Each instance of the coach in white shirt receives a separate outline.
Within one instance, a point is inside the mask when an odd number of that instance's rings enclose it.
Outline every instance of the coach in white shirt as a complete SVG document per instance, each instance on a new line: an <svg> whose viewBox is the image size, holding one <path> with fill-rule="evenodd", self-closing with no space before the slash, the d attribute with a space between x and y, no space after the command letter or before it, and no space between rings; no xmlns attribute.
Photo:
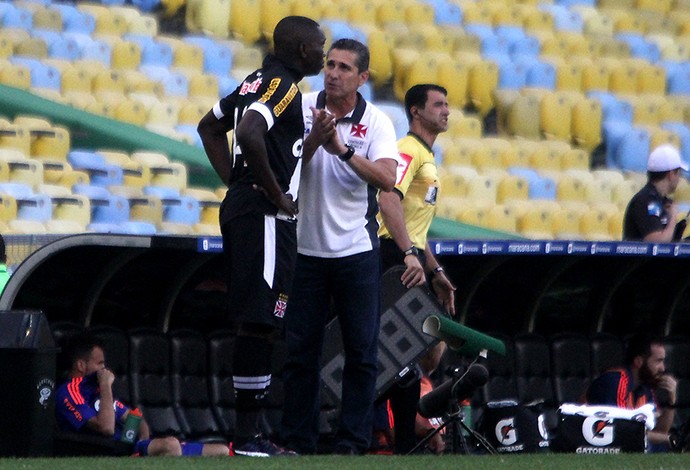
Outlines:
<svg viewBox="0 0 690 470"><path fill-rule="evenodd" d="M389 118L372 104L365 101L356 90L368 80L369 51L366 46L352 39L342 39L335 42L328 51L324 75L324 91L303 95L303 111L307 136L304 143L302 179L299 195L298 258L293 288L285 318L288 357L284 368L285 398L283 421L283 438L288 447L302 453L315 453L319 431L320 359L325 329L332 306L340 322L346 358L343 375L340 423L336 437L336 453L361 454L368 449L371 437L373 401L375 393L380 305L380 265L377 234L378 190L390 191L395 184L398 159L395 131ZM335 129L318 141L309 134L314 119L329 119L335 119Z"/></svg>

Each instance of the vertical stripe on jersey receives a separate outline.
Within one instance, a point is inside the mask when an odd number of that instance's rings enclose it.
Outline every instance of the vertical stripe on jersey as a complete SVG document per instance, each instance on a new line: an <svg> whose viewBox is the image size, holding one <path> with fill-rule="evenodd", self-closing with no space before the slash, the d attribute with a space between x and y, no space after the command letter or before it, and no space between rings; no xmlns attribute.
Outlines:
<svg viewBox="0 0 690 470"><path fill-rule="evenodd" d="M82 405L86 403L79 387L83 380L82 376L77 378L73 378L68 385L68 391L71 398L73 402L77 405Z"/></svg>
<svg viewBox="0 0 690 470"><path fill-rule="evenodd" d="M379 209L377 201L377 195L378 191L373 185L367 185L367 202L366 223L365 227L371 243L372 249L375 249L379 247L379 242L378 233L379 225L376 217L378 213Z"/></svg>
<svg viewBox="0 0 690 470"><path fill-rule="evenodd" d="M272 216L264 216L264 258L263 275L266 282L270 288L273 288L274 277L276 262L276 219Z"/></svg>

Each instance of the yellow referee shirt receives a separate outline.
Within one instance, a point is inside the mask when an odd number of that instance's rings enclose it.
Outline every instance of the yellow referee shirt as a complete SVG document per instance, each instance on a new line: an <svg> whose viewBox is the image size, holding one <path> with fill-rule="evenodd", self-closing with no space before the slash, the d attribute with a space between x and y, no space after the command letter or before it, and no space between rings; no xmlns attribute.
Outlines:
<svg viewBox="0 0 690 470"><path fill-rule="evenodd" d="M398 141L398 149L401 159L397 171L397 180L395 188L402 196L402 203L407 231L414 246L422 250L426 247L427 234L436 211L436 202L440 184L433 151L423 140L413 133L409 133ZM392 238L382 221L379 213L379 229L378 234L380 238Z"/></svg>

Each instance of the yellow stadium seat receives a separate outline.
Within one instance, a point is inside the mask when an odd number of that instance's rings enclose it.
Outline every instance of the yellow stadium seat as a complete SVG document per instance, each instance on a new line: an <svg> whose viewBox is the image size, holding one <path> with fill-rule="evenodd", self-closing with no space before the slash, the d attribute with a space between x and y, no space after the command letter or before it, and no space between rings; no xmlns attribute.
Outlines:
<svg viewBox="0 0 690 470"><path fill-rule="evenodd" d="M117 69L134 70L138 68L141 62L141 47L136 42L123 40L124 41L118 41L112 45L111 56L111 65L112 69Z"/></svg>
<svg viewBox="0 0 690 470"><path fill-rule="evenodd" d="M130 158L134 161L139 162L150 167L160 165L165 165L170 163L169 157L164 153L153 151L135 151L130 154Z"/></svg>
<svg viewBox="0 0 690 470"><path fill-rule="evenodd" d="M682 122L684 118L682 117L684 116L683 105L674 99L674 97L664 97L666 98L663 103L660 104L659 109L659 121L663 123L667 121Z"/></svg>
<svg viewBox="0 0 690 470"><path fill-rule="evenodd" d="M176 126L179 122L178 117L180 110L180 106L174 102L157 102L149 106L147 117L147 125L154 125L172 127Z"/></svg>
<svg viewBox="0 0 690 470"><path fill-rule="evenodd" d="M610 183L612 187L624 181L626 176L620 171L615 169L606 169L598 168L591 171L594 180L604 180Z"/></svg>
<svg viewBox="0 0 690 470"><path fill-rule="evenodd" d="M125 20L120 16L116 16L111 9L104 5L91 3L80 3L76 5L78 9L91 15L95 18L95 34L102 35L121 36L127 32L127 28Z"/></svg>
<svg viewBox="0 0 690 470"><path fill-rule="evenodd" d="M612 68L609 75L609 90L617 94L625 94L632 95L637 92L637 78L638 72L637 68L625 63L620 63L619 65Z"/></svg>
<svg viewBox="0 0 690 470"><path fill-rule="evenodd" d="M605 210L592 209L580 217L580 232L584 239L596 241L607 241L614 240L610 233L609 224L609 215Z"/></svg>
<svg viewBox="0 0 690 470"><path fill-rule="evenodd" d="M151 184L154 185L174 188L179 190L187 186L187 169L184 164L177 162L171 162L166 164L151 166Z"/></svg>
<svg viewBox="0 0 690 470"><path fill-rule="evenodd" d="M34 220L16 219L11 220L7 223L8 227L8 231L4 233L6 234L36 235L46 234L47 232L45 225L42 222Z"/></svg>
<svg viewBox="0 0 690 470"><path fill-rule="evenodd" d="M600 101L593 99L585 98L577 102L573 105L571 117L571 132L574 143L579 147L591 152L602 140L601 131L602 111Z"/></svg>
<svg viewBox="0 0 690 470"><path fill-rule="evenodd" d="M379 2L347 2L347 20L352 23L360 25L364 24L369 25L376 25L377 11Z"/></svg>
<svg viewBox="0 0 690 470"><path fill-rule="evenodd" d="M43 165L40 160L27 158L12 149L4 149L0 151L0 160L7 164L9 171L8 180L17 183L24 183L32 187L32 189L37 187L44 182L43 177Z"/></svg>
<svg viewBox="0 0 690 470"><path fill-rule="evenodd" d="M613 36L614 32L614 27L613 20L609 17L602 14L596 9L597 13L584 19L583 28L583 33L593 36L596 35L602 35Z"/></svg>
<svg viewBox="0 0 690 470"><path fill-rule="evenodd" d="M9 149L15 150L25 157L31 156L31 136L28 130L23 126L14 124L7 122L0 122L0 149L4 150Z"/></svg>
<svg viewBox="0 0 690 470"><path fill-rule="evenodd" d="M640 125L654 126L659 124L659 107L666 99L660 95L641 95L637 96L631 95L625 99L632 105L633 111L633 123Z"/></svg>
<svg viewBox="0 0 690 470"><path fill-rule="evenodd" d="M193 233L199 235L220 236L221 234L220 229L220 225L217 223L198 223L193 225Z"/></svg>
<svg viewBox="0 0 690 470"><path fill-rule="evenodd" d="M269 2L265 1L261 2L260 11L260 28L263 36L272 46L272 37L273 31L278 22L283 18L290 15L290 0L273 0Z"/></svg>
<svg viewBox="0 0 690 470"><path fill-rule="evenodd" d="M665 95L666 79L666 70L659 66L649 64L640 69L637 74L637 93L647 93L661 95Z"/></svg>
<svg viewBox="0 0 690 470"><path fill-rule="evenodd" d="M657 12L663 14L667 14L670 12L674 2L671 0L636 0L636 7L642 10L652 11Z"/></svg>
<svg viewBox="0 0 690 470"><path fill-rule="evenodd" d="M528 207L517 219L517 231L523 236L533 239L543 239L548 240L554 238L553 223L554 211L543 208L533 207Z"/></svg>
<svg viewBox="0 0 690 470"><path fill-rule="evenodd" d="M623 232L624 218L625 214L623 209L616 214L609 217L608 226L609 230L609 234L612 240L622 240Z"/></svg>
<svg viewBox="0 0 690 470"><path fill-rule="evenodd" d="M502 204L509 201L516 200L526 200L529 196L529 186L527 181L521 177L513 175L508 176L503 178L498 182L496 199L497 203Z"/></svg>
<svg viewBox="0 0 690 470"><path fill-rule="evenodd" d="M467 137L478 138L482 136L482 121L475 116L463 114L461 111L452 111L449 117L449 126L448 133L453 137Z"/></svg>
<svg viewBox="0 0 690 470"><path fill-rule="evenodd" d="M48 57L48 46L43 39L31 37L27 39L19 41L14 47L14 55L31 57L35 58L44 59Z"/></svg>
<svg viewBox="0 0 690 470"><path fill-rule="evenodd" d="M513 233L517 233L517 216L511 209L509 206L497 205L486 212L484 219L484 223L487 228L500 231Z"/></svg>
<svg viewBox="0 0 690 470"><path fill-rule="evenodd" d="M484 137L483 142L488 151L485 158L482 153L475 154L475 166L480 170L485 170L493 168L505 168L515 165L517 160L517 153L512 145L508 140L498 137Z"/></svg>
<svg viewBox="0 0 690 470"><path fill-rule="evenodd" d="M495 105L496 123L496 127L499 134L507 134L507 118L510 108L518 97L521 96L520 90L514 89L495 89L493 92L493 100Z"/></svg>
<svg viewBox="0 0 690 470"><path fill-rule="evenodd" d="M301 1L294 1L291 5L291 15L305 16L313 19L317 21L326 16L334 19L338 17L335 14L336 8L326 8L327 4L321 0L305 0Z"/></svg>
<svg viewBox="0 0 690 470"><path fill-rule="evenodd" d="M585 183L584 188L584 200L590 203L601 202L612 202L612 196L613 186L612 182L602 179L595 179Z"/></svg>
<svg viewBox="0 0 690 470"><path fill-rule="evenodd" d="M162 223L163 213L162 203L161 199L155 196L140 196L128 198L130 205L130 220L137 221L143 221L153 223L158 227Z"/></svg>
<svg viewBox="0 0 690 470"><path fill-rule="evenodd" d="M3 59L4 60L0 60L0 83L5 85L24 90L29 90L31 87L31 77L30 70L27 66L13 64L8 61Z"/></svg>
<svg viewBox="0 0 690 470"><path fill-rule="evenodd" d="M178 123L181 124L197 125L202 117L206 115L210 108L201 105L193 102L188 102L180 107L178 117Z"/></svg>
<svg viewBox="0 0 690 470"><path fill-rule="evenodd" d="M62 17L59 11L53 8L47 7L42 7L33 12L32 19L32 27L39 29L57 31L63 31L63 22Z"/></svg>
<svg viewBox="0 0 690 470"><path fill-rule="evenodd" d="M0 222L7 223L12 220L16 219L17 215L17 204L16 199L12 196L8 194L0 194Z"/></svg>
<svg viewBox="0 0 690 470"><path fill-rule="evenodd" d="M159 24L157 19L155 16L148 14L142 14L132 17L127 24L129 33L139 35L150 37L157 37L159 30ZM180 0L163 0L161 3L165 9L172 7L174 5L180 5Z"/></svg>
<svg viewBox="0 0 690 470"><path fill-rule="evenodd" d="M557 181L557 194L556 196L558 201L585 201L585 185L581 179L570 175L562 174Z"/></svg>
<svg viewBox="0 0 690 470"><path fill-rule="evenodd" d="M466 64L450 59L447 61L442 61L438 63L437 72L437 83L445 88L448 92L448 97L449 105L455 107L462 108L467 104L468 98L468 87L470 68Z"/></svg>
<svg viewBox="0 0 690 470"><path fill-rule="evenodd" d="M542 141L526 139L515 139L511 141L511 143L515 150L516 156L516 162L514 166L526 168L531 167L532 165L533 154L537 153L546 154L546 147L542 146Z"/></svg>
<svg viewBox="0 0 690 470"><path fill-rule="evenodd" d="M564 150L560 150L557 146L539 145L533 146L533 150L529 156L529 162L530 166L538 171L560 171L562 167L561 162L561 157Z"/></svg>
<svg viewBox="0 0 690 470"><path fill-rule="evenodd" d="M444 164L468 166L473 166L473 161L481 157L475 157L475 154L485 153L489 152L482 139L472 138L458 138L454 140L455 145L450 149L453 153L444 154Z"/></svg>
<svg viewBox="0 0 690 470"><path fill-rule="evenodd" d="M147 122L147 111L143 105L136 101L127 99L116 105L114 111L114 115L117 120L137 126L141 127Z"/></svg>
<svg viewBox="0 0 690 470"><path fill-rule="evenodd" d="M473 65L470 70L468 82L468 94L472 104L481 116L486 116L490 110L494 107L493 98L493 90L497 89L498 81L498 66L493 62L484 60Z"/></svg>
<svg viewBox="0 0 690 470"><path fill-rule="evenodd" d="M65 186L71 189L73 185L78 184L89 184L90 180L90 176L87 172L80 170L75 170L66 168L65 171L61 172L58 178L52 182L53 184L57 184ZM51 164L47 162L44 162L44 169L47 167L51 167Z"/></svg>
<svg viewBox="0 0 690 470"><path fill-rule="evenodd" d="M681 148L681 144L679 136L674 132L654 126L650 127L650 148L654 149L655 148L663 144L670 144L677 148Z"/></svg>
<svg viewBox="0 0 690 470"><path fill-rule="evenodd" d="M188 31L193 32L200 33L219 38L223 38L228 37L231 14L231 2L228 0L187 0L187 6L185 12L185 24Z"/></svg>
<svg viewBox="0 0 690 470"><path fill-rule="evenodd" d="M377 29L370 31L367 37L368 44L370 51L370 75L371 79L376 86L381 86L389 81L393 72L393 66L391 52L391 48L384 32ZM352 2L355 4L366 3L364 2Z"/></svg>
<svg viewBox="0 0 690 470"><path fill-rule="evenodd" d="M511 135L527 139L538 139L541 137L540 122L540 99L534 95L522 95L517 97L512 106L508 109L508 113L506 117L506 131Z"/></svg>
<svg viewBox="0 0 690 470"><path fill-rule="evenodd" d="M576 210L569 210L563 207L563 209L556 211L553 216L553 226L554 238L560 240L582 240L582 236L580 234L580 223L581 213Z"/></svg>
<svg viewBox="0 0 690 470"><path fill-rule="evenodd" d="M232 48L233 58L233 69L236 68L249 69L252 71L260 67L263 59L261 50L252 46L245 46L234 44L236 45Z"/></svg>
<svg viewBox="0 0 690 470"><path fill-rule="evenodd" d="M467 198L473 201L482 201L493 205L496 203L497 195L497 181L490 177L480 174L480 175L470 180L467 186Z"/></svg>
<svg viewBox="0 0 690 470"><path fill-rule="evenodd" d="M556 90L564 90L581 91L582 87L582 65L575 62L565 61L556 65Z"/></svg>
<svg viewBox="0 0 690 470"><path fill-rule="evenodd" d="M204 54L202 49L198 46L181 41L174 47L173 66L178 69L193 70L199 72L203 71L204 61Z"/></svg>
<svg viewBox="0 0 690 470"><path fill-rule="evenodd" d="M494 11L492 17L492 22L493 26L507 25L512 26L517 26L522 27L523 19L521 10L519 8L515 8L515 6L511 6L506 8L500 8Z"/></svg>
<svg viewBox="0 0 690 470"><path fill-rule="evenodd" d="M460 197L466 197L467 191L467 186L468 178L458 174L448 173L440 177L441 193L443 196Z"/></svg>
<svg viewBox="0 0 690 470"><path fill-rule="evenodd" d="M230 29L235 37L247 44L253 44L261 38L261 0L232 0L230 7Z"/></svg>
<svg viewBox="0 0 690 470"><path fill-rule="evenodd" d="M44 129L29 129L32 136L31 143L31 155L37 158L54 158L60 160L65 160L68 153L71 147L71 136L68 128L63 126L52 125L48 128Z"/></svg>
<svg viewBox="0 0 690 470"><path fill-rule="evenodd" d="M67 188L61 187L66 190L68 194L52 196L53 209L52 214L52 219L56 220L69 221L78 223L81 227L80 231L83 231L90 222L91 216L91 208L89 198L83 195L74 194L70 194Z"/></svg>
<svg viewBox="0 0 690 470"><path fill-rule="evenodd" d="M592 91L608 91L609 85L609 69L597 63L593 63L590 65L584 65L582 69L582 91L586 93Z"/></svg>
<svg viewBox="0 0 690 470"><path fill-rule="evenodd" d="M413 85L427 83L436 83L438 80L438 68L439 60L445 60L430 54L425 54L420 56L405 68L403 73L399 73L394 76L394 92L399 101L403 101L405 94ZM446 60L451 60L448 56Z"/></svg>
<svg viewBox="0 0 690 470"><path fill-rule="evenodd" d="M523 11L523 25L526 31L531 33L537 31L554 31L554 20L552 15L545 11L534 8L535 9L527 9Z"/></svg>
<svg viewBox="0 0 690 470"><path fill-rule="evenodd" d="M209 109L219 99L219 88L218 79L215 75L202 73L193 73L189 79L188 84L188 93L190 98L200 97L209 98Z"/></svg>
<svg viewBox="0 0 690 470"><path fill-rule="evenodd" d="M540 101L540 129L542 134L546 139L570 142L571 138L571 103L566 97L559 93L555 92L547 95Z"/></svg>
<svg viewBox="0 0 690 470"><path fill-rule="evenodd" d="M466 208L460 211L458 221L471 225L478 226L485 226L486 224L487 209L480 207L473 207L469 208Z"/></svg>

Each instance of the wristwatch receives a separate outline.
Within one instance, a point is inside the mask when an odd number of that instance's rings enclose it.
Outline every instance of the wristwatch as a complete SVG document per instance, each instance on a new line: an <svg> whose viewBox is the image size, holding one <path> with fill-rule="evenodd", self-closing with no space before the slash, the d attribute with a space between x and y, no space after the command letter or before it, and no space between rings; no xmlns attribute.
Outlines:
<svg viewBox="0 0 690 470"><path fill-rule="evenodd" d="M419 251L415 246L411 246L410 248L404 251L404 256L412 255L417 256L419 255Z"/></svg>
<svg viewBox="0 0 690 470"><path fill-rule="evenodd" d="M354 155L355 151L354 147L350 144L346 144L347 151L345 153L338 155L338 158L342 161L347 161Z"/></svg>

